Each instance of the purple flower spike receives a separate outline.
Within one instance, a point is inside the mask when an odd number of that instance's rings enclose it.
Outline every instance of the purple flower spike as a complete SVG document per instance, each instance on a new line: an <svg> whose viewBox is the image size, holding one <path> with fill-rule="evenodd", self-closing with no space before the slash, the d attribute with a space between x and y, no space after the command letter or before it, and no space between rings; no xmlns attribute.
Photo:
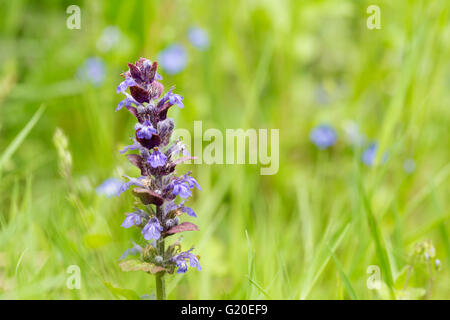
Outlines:
<svg viewBox="0 0 450 320"><path fill-rule="evenodd" d="M154 217L149 220L149 221L143 229L141 233L144 234L144 239L147 240L155 239L155 240L159 239L163 230L163 229L158 220Z"/></svg>
<svg viewBox="0 0 450 320"><path fill-rule="evenodd" d="M167 157L156 148L155 148L153 152L148 159L148 163L154 168L159 167L161 167L165 165L167 160Z"/></svg>
<svg viewBox="0 0 450 320"><path fill-rule="evenodd" d="M135 127L135 129L137 132L137 137L141 139L151 139L152 135L157 133L156 129L154 129L150 121L148 120L147 120L143 122L145 123L137 123Z"/></svg>
<svg viewBox="0 0 450 320"><path fill-rule="evenodd" d="M128 63L128 70L123 73L124 78L117 88L117 92L125 95L125 99L119 103L116 111L125 107L137 120L132 144L124 148L121 153L136 150L137 152L127 154L128 161L140 170L140 175L137 179L126 176L127 182L117 185L117 196L134 186L131 193L136 197L135 211L127 214L121 225L125 228L137 227L141 230L143 246L135 244L121 256L121 260L133 255L139 255L139 264L135 259L119 263L123 271L142 270L156 275L156 299L164 299L164 283L160 282L162 274L185 273L189 267L200 270L199 257L191 253L192 249L184 251L181 246L181 238L166 248L163 239L183 232L199 230L198 226L188 221L180 221L181 218L197 216L193 209L184 205L184 200L193 195L192 189L197 188L201 190L199 183L188 173L179 176L176 171L177 164L196 158L190 156L185 147L179 140L170 142L176 124L167 114L175 103L180 108L184 108L183 97L174 93L172 88L165 93L164 85L158 81L163 78L157 73L158 62L140 58L133 63ZM161 64L169 74L174 74L182 70L186 65L187 54L182 46L171 46L164 54Z"/></svg>
<svg viewBox="0 0 450 320"><path fill-rule="evenodd" d="M135 212L128 214L121 226L125 228L129 228L135 225L138 226L141 224L141 216L139 213Z"/></svg>

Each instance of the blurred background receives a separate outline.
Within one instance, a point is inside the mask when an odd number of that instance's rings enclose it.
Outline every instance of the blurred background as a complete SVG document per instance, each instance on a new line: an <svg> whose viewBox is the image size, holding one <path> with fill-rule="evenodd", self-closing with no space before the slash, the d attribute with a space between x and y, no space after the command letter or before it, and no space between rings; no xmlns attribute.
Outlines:
<svg viewBox="0 0 450 320"><path fill-rule="evenodd" d="M203 120L203 129L252 128L279 129L279 169L277 175L260 175L260 165L182 165L180 173L191 170L204 190L196 191L189 205L195 209L200 232L185 233L185 247L195 245L203 270L167 277L168 299L448 299L450 251L449 218L450 30L448 1L347 1L343 0L303 1L274 0L184 1L1 1L0 6L0 299L147 299L154 291L154 278L142 272L122 273L117 260L140 237L139 230L120 228L125 212L130 212L134 202L132 194L114 197L114 183L125 174L137 177L138 173L118 151L130 142L135 120L127 111L113 112L123 97L115 92L127 63L142 57L158 61L165 88L176 85L176 92L184 96L185 109L173 108L170 112L178 127L193 131L193 121ZM368 6L379 5L381 29L367 28ZM80 29L69 29L67 8L74 4L80 6ZM80 270L82 288L70 290L71 265Z"/></svg>

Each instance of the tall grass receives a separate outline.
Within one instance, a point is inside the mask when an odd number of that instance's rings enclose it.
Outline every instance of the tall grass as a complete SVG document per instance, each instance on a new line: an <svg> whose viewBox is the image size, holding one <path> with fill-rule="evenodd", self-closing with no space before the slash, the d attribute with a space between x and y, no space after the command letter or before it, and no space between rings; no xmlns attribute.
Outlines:
<svg viewBox="0 0 450 320"><path fill-rule="evenodd" d="M152 277L144 273L122 273L117 260L138 236L137 231L120 229L124 213L133 203L132 197L108 198L96 194L95 188L105 179L135 170L118 153L134 124L125 112L113 113L120 97L114 92L124 63L142 56L155 60L157 53L172 42L180 42L188 48L189 62L187 69L173 77L161 72L169 86L176 83L178 92L185 96L186 111L172 113L178 126L193 131L193 120L203 120L203 128L272 128L280 130L280 166L277 175L261 176L256 165L185 165L179 170L193 170L204 191L192 203L201 232L185 235L187 245L196 243L203 271L173 277L167 284L168 299L385 299L405 297L402 287L415 243L431 238L442 266L435 279L430 298L450 299L448 288L450 255L449 224L449 92L450 30L448 1L380 1L382 29L366 29L366 9L371 1L125 1L81 1L82 29L68 30L65 23L67 2L1 1L0 7L0 299L135 299L155 291ZM362 147L351 147L344 131L349 120L358 124L368 141L378 141L377 165L369 168L360 162ZM100 56L106 63L106 80L99 88L76 80L77 68L90 56ZM73 159L72 184L58 173L58 155L51 139L57 127L66 133ZM333 125L338 133L338 143L330 150L318 150L309 140L309 130L323 122ZM104 27L116 24L127 38L115 50L100 52L95 45ZM209 32L211 47L199 52L187 42L186 29L191 25L199 25ZM416 265L408 283L411 298L419 287L426 290L429 276L425 265ZM68 266L80 266L82 281L81 290L69 290L66 285ZM379 291L367 288L368 266L379 266L384 285ZM403 161L413 157L416 167L413 173L403 171ZM389 158L383 163L382 154L387 150Z"/></svg>

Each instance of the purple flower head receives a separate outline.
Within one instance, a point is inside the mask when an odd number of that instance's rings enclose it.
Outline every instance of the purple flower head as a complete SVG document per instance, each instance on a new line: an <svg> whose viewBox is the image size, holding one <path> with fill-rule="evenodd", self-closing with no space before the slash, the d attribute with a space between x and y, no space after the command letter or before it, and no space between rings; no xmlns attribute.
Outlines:
<svg viewBox="0 0 450 320"><path fill-rule="evenodd" d="M114 178L109 178L102 182L96 189L97 194L101 195L105 195L109 198L117 194L119 190L123 183L120 179Z"/></svg>
<svg viewBox="0 0 450 320"><path fill-rule="evenodd" d="M372 166L374 163L378 150L378 145L376 142L372 142L363 152L361 158L363 163L368 166ZM382 163L386 162L388 158L388 154L386 151L383 155L382 159Z"/></svg>
<svg viewBox="0 0 450 320"><path fill-rule="evenodd" d="M105 69L105 65L102 59L98 57L91 57L84 62L83 66L78 69L78 74L79 78L83 81L89 82L95 86L100 86L103 82L105 78L106 73Z"/></svg>
<svg viewBox="0 0 450 320"><path fill-rule="evenodd" d="M337 139L337 135L335 131L331 126L327 125L319 125L319 126L313 129L310 134L310 140L320 149L325 149L335 144Z"/></svg>
<svg viewBox="0 0 450 320"><path fill-rule="evenodd" d="M195 26L196 27L190 27L188 30L188 38L191 43L198 49L200 50L204 50L208 48L209 46L209 39L208 35L206 31L199 27Z"/></svg>
<svg viewBox="0 0 450 320"><path fill-rule="evenodd" d="M143 177L135 178L131 178L127 176L124 177L126 177L130 180L129 181L125 183L122 184L117 193L117 196L129 189L132 185L142 187L146 187L140 182L145 178Z"/></svg>
<svg viewBox="0 0 450 320"><path fill-rule="evenodd" d="M201 271L201 265L199 264L198 257L193 254L189 252L193 250L194 249L190 249L190 250L181 253L173 257L171 260L176 263L177 271L177 273L185 273L187 270L187 261L189 262L190 266L190 267L197 268L198 271Z"/></svg>
<svg viewBox="0 0 450 320"><path fill-rule="evenodd" d="M148 163L149 163L151 167L155 168L157 167L161 167L165 165L167 160L167 157L156 148L154 148L154 150L148 159Z"/></svg>
<svg viewBox="0 0 450 320"><path fill-rule="evenodd" d="M142 230L142 234L144 235L144 239L148 240L155 239L155 240L159 239L163 230L163 229L159 222L157 218L153 217L148 222Z"/></svg>
<svg viewBox="0 0 450 320"><path fill-rule="evenodd" d="M156 129L154 129L150 121L149 120L145 120L141 125L141 123L137 123L135 127L135 129L137 132L137 137L141 139L151 139L152 135L157 133Z"/></svg>
<svg viewBox="0 0 450 320"><path fill-rule="evenodd" d="M139 226L140 225L142 221L142 217L140 212L132 212L134 213L129 213L123 222L121 226L125 228L129 228L135 225L135 226Z"/></svg>
<svg viewBox="0 0 450 320"><path fill-rule="evenodd" d="M184 70L187 64L187 53L185 49L182 45L178 44L174 44L161 51L159 54L158 60L163 69L170 75L174 75Z"/></svg>
<svg viewBox="0 0 450 320"><path fill-rule="evenodd" d="M182 101L185 98L180 95L176 94L175 94L172 92L174 88L173 87L168 90L168 91L162 99L163 102L170 101L168 102L172 105L175 104L180 108L184 108L184 105Z"/></svg>

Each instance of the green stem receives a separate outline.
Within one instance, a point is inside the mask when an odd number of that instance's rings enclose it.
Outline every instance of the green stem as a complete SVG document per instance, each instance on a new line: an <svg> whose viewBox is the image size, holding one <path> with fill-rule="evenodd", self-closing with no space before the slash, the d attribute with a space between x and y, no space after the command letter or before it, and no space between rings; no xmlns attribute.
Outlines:
<svg viewBox="0 0 450 320"><path fill-rule="evenodd" d="M164 273L160 272L155 275L156 285L156 296L157 300L165 300L166 298L165 285ZM165 248L164 239L162 236L157 240L156 244L157 254L162 257L164 258ZM162 222L162 209L159 205L156 208L156 214L159 221Z"/></svg>

